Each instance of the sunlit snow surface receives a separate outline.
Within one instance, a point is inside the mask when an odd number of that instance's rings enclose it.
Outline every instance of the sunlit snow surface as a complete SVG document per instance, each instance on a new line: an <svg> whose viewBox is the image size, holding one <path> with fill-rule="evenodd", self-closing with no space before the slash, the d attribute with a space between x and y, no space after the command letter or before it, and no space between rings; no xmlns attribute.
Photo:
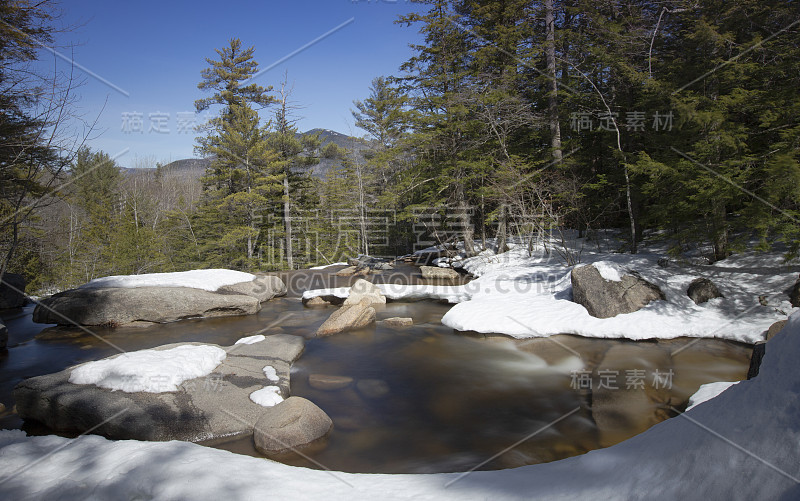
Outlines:
<svg viewBox="0 0 800 501"><path fill-rule="evenodd" d="M250 394L249 398L256 404L266 407L274 406L283 401L279 387L275 386L265 386L264 388L257 390Z"/></svg>
<svg viewBox="0 0 800 501"><path fill-rule="evenodd" d="M461 267L478 278L464 285L453 286L388 284L379 286L384 295L391 300L434 299L457 303L441 320L444 325L462 331L505 334L517 338L543 337L564 333L600 338L625 338L635 340L660 338L665 339L685 336L718 338L751 343L764 339L764 331L773 323L798 310L792 307L784 291L794 284L798 274L786 271L779 253L736 255L710 266L692 266L677 264L659 266L657 261L665 255L652 253L628 254L581 252L581 265L596 263L602 276L608 280L617 280L628 271L636 271L645 279L657 285L665 293L666 301L655 301L636 312L603 319L592 317L584 307L572 301L571 269L553 252L549 255L530 255L524 246L512 246L511 251L496 255L489 250L482 251L478 256L461 260ZM703 276L711 278L725 297L697 305L685 293L692 280ZM349 288L306 290L304 298L329 295L347 297ZM759 295L768 299L768 306L761 306Z"/></svg>
<svg viewBox="0 0 800 501"><path fill-rule="evenodd" d="M125 275L104 277L95 279L81 286L80 288L124 288L147 287L185 287L201 289L213 292L224 286L245 282L249 282L257 278L253 274L227 269L209 269L207 270L195 270L180 272L144 274L138 275Z"/></svg>
<svg viewBox="0 0 800 501"><path fill-rule="evenodd" d="M204 345L184 345L172 349L158 350L151 349L125 353L113 358L85 363L72 370L68 381L75 384L93 384L99 387L127 392L145 392L156 393L177 391L180 384L184 381L208 375L226 358L226 352L219 347Z"/></svg>
<svg viewBox="0 0 800 501"><path fill-rule="evenodd" d="M732 382L714 382L701 385L697 392L694 393L689 399L687 411L700 404L716 397L731 386L740 383L737 381Z"/></svg>
<svg viewBox="0 0 800 501"><path fill-rule="evenodd" d="M243 344L246 345L254 344L265 340L267 338L263 335L260 334L241 338L234 343L237 345Z"/></svg>

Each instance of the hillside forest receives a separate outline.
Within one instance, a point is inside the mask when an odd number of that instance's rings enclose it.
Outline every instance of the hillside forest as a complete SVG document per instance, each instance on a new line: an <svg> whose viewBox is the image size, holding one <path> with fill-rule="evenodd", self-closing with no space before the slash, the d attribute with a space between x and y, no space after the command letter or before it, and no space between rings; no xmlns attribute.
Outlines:
<svg viewBox="0 0 800 501"><path fill-rule="evenodd" d="M69 75L32 75L26 69L38 58L31 36L44 41L54 35L47 3L10 2L0 6L0 114L0 272L23 273L29 282L28 292L64 290L100 276L215 268L261 271L292 269L336 262L359 253L395 257L430 245L463 242L467 254L476 253L488 238L499 251L512 239L526 243L549 242L567 265L581 258L559 243L578 236L590 243L611 231L622 243L617 251L635 253L648 240L665 240L676 255L693 248L713 262L756 242L758 250L780 245L791 255L797 254L800 207L800 5L778 0L703 1L473 0L417 0L417 13L398 18L397 23L424 36L395 75L375 76L367 93L351 109L359 139L324 131L299 132L300 103L293 101L291 75L269 84L259 77L258 49L233 36L225 47L210 48L206 66L198 68L198 86L204 97L194 102L195 110L214 117L196 129L196 161L162 165L153 158L139 159L134 168L122 169L107 152L91 150L67 123L77 93Z"/></svg>

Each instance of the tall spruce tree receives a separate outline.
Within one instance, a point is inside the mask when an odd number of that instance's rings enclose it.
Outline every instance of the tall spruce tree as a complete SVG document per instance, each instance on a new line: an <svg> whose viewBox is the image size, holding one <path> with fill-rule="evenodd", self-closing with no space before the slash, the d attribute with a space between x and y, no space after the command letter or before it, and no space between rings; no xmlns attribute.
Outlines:
<svg viewBox="0 0 800 501"><path fill-rule="evenodd" d="M268 93L273 89L248 82L258 71L258 65L253 58L254 46L244 49L239 39L234 37L226 48L216 50L220 60L206 59L210 66L202 71L202 79L197 88L212 92L212 96L194 102L198 112L215 105L220 106L219 115L211 119L205 126L206 136L198 138L198 152L213 158L204 180L206 199L201 210L212 213L201 219L208 223L213 237L205 248L215 262L230 260L248 268L254 266L252 262L260 232L261 216L267 205L267 196L274 191L278 179L274 173L275 154L270 151L267 140L267 126L261 126L257 109L275 102L275 98ZM237 256L237 249L244 249L245 261Z"/></svg>

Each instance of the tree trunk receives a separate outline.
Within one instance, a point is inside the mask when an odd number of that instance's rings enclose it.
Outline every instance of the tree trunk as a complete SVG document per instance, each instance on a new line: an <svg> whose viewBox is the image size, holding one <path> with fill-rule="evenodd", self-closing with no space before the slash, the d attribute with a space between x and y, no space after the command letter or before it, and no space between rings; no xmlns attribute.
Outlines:
<svg viewBox="0 0 800 501"><path fill-rule="evenodd" d="M563 157L562 150L560 129L558 111L556 69L555 46L555 26L553 0L545 0L545 7L546 40L545 49L546 61L550 92L548 96L548 117L551 135L551 144L553 157L556 163L560 163Z"/></svg>
<svg viewBox="0 0 800 501"><path fill-rule="evenodd" d="M289 173L287 168L283 181L284 191L284 216L285 238L285 249L288 267L289 269L293 269L292 229L290 213L289 182Z"/></svg>
<svg viewBox="0 0 800 501"><path fill-rule="evenodd" d="M457 188L457 193L459 217L459 221L463 231L465 252L468 258L475 255L474 242L474 231L471 225L468 209L465 199L464 189L462 185L459 184Z"/></svg>
<svg viewBox="0 0 800 501"><path fill-rule="evenodd" d="M507 211L505 205L501 205L500 210L500 214L497 238L496 252L501 253L506 252L507 248Z"/></svg>
<svg viewBox="0 0 800 501"><path fill-rule="evenodd" d="M636 254L638 251L637 232L636 219L633 210L631 194L631 186L628 168L624 158L623 157L623 162L625 182L627 207L630 222L631 234L631 247L630 245L631 254Z"/></svg>

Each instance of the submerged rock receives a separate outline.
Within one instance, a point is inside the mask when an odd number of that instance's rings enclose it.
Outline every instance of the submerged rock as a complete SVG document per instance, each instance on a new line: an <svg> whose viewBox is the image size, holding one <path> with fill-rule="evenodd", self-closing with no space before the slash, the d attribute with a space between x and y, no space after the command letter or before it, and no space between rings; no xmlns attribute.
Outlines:
<svg viewBox="0 0 800 501"><path fill-rule="evenodd" d="M256 449L265 454L274 454L283 452L312 443L326 436L333 427L333 422L324 411L309 400L299 397L290 397L273 407L263 410L254 426L254 441Z"/></svg>
<svg viewBox="0 0 800 501"><path fill-rule="evenodd" d="M65 291L43 300L36 307L33 313L33 322L66 325L95 325L114 326L137 322L165 323L190 318L254 314L260 310L260 299L251 295L232 293L226 294L185 287L138 287L134 288L82 288Z"/></svg>
<svg viewBox="0 0 800 501"><path fill-rule="evenodd" d="M356 387L363 396L373 399L380 398L390 393L390 387L385 381L378 379L361 379L356 383Z"/></svg>
<svg viewBox="0 0 800 501"><path fill-rule="evenodd" d="M450 268L443 268L436 266L420 266L421 273L423 278L428 279L458 279L460 276L458 272Z"/></svg>
<svg viewBox="0 0 800 501"><path fill-rule="evenodd" d="M27 303L27 299L24 293L26 282L23 276L19 274L5 272L2 277L2 281L0 284L0 309L5 309L18 308L23 306Z"/></svg>
<svg viewBox="0 0 800 501"><path fill-rule="evenodd" d="M316 389L326 391L337 390L345 388L353 382L353 378L346 376L342 376L322 374L311 374L308 378L309 386Z"/></svg>
<svg viewBox="0 0 800 501"><path fill-rule="evenodd" d="M7 345L8 337L8 331L6 326L1 322L0 323L0 350L2 350L6 349Z"/></svg>
<svg viewBox="0 0 800 501"><path fill-rule="evenodd" d="M706 302L711 299L724 297L712 281L706 278L697 278L690 283L687 290L687 295L698 305Z"/></svg>
<svg viewBox="0 0 800 501"><path fill-rule="evenodd" d="M655 285L645 280L633 271L622 276L620 281L606 280L593 265L587 265L574 268L571 273L571 279L573 290L573 301L585 307L589 314L598 318L609 318L621 314L635 312L653 301L667 299L662 291Z"/></svg>
<svg viewBox="0 0 800 501"><path fill-rule="evenodd" d="M253 427L265 408L250 400L250 394L267 386L277 386L282 397L289 396L291 364L302 354L304 343L301 337L287 335L273 335L260 342L226 347L227 358L206 376L185 381L179 385L177 391L159 393L114 391L91 384L73 384L69 380L74 367L57 373L27 379L16 386L13 393L20 416L24 419L37 421L56 431L81 434L87 430L110 438L160 441L171 440L198 441L233 435L244 435L252 433ZM161 350L201 343L182 343L162 346L154 349ZM275 369L267 374L264 369L267 365Z"/></svg>

